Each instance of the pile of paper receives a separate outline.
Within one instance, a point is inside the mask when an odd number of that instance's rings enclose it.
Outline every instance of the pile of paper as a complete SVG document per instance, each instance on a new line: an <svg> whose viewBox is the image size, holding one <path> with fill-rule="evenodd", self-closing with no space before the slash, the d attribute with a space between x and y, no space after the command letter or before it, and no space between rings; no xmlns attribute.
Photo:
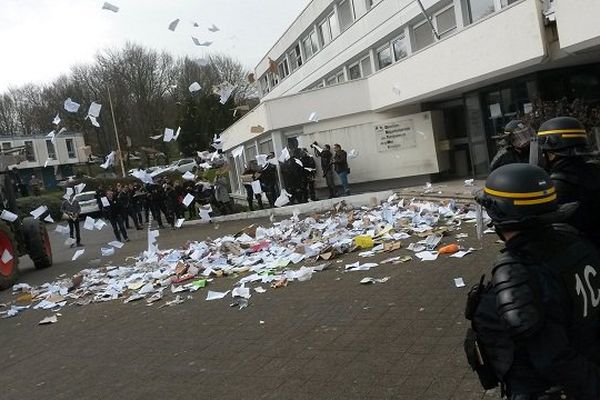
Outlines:
<svg viewBox="0 0 600 400"><path fill-rule="evenodd" d="M380 253L388 253L392 256L379 263L358 261L339 269L339 273L371 270L385 264L398 264L412 260L410 254L423 261L432 261L442 257L463 258L475 249L463 249L451 255L437 253L444 236L456 235L465 221L473 222L478 218L472 210L459 208L454 202L444 205L428 202L411 201L407 204L396 196L392 196L377 207L348 208L342 202L329 212L301 218L296 211L291 218L266 226L250 225L237 234L187 243L184 247L176 249L159 249L159 231L148 231L148 249L129 264L116 266L112 265L85 269L72 277L66 277L35 287L27 285L15 285L13 289L16 296L26 296L29 301L14 302L0 309L0 317L11 317L30 307L57 311L64 307L117 300L127 303L144 301L147 305L174 306L188 300L183 292L207 291L201 297L213 302L231 295L235 307L244 308L250 305L251 291L260 294L271 289L283 288L292 282L307 282L330 265L330 260L355 250L360 258L368 258ZM208 290L215 280L227 276L240 276L229 291ZM101 249L102 256L109 257L124 244L114 241ZM85 229L98 229L98 222L90 218L84 224ZM360 283L384 283L388 278L380 280L370 278ZM74 254L73 260L84 254L81 248Z"/></svg>

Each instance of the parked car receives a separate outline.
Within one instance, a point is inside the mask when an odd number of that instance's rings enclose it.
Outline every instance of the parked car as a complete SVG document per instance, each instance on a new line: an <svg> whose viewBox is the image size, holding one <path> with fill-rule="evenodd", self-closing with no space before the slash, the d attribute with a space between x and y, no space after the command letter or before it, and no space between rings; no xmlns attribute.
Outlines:
<svg viewBox="0 0 600 400"><path fill-rule="evenodd" d="M169 166L172 171L177 171L182 174L186 173L187 172L193 172L198 168L197 164L195 160L190 158L186 158L188 159L182 159L172 162Z"/></svg>
<svg viewBox="0 0 600 400"><path fill-rule="evenodd" d="M96 216L100 214L100 210L95 195L97 194L93 191L89 191L83 192L74 196L79 202L81 209L80 217L91 216Z"/></svg>

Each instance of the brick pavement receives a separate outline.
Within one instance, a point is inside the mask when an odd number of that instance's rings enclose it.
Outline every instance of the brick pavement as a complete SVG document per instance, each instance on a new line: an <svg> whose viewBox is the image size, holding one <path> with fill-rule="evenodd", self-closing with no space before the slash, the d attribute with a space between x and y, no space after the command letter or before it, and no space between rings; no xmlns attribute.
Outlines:
<svg viewBox="0 0 600 400"><path fill-rule="evenodd" d="M37 326L37 322L49 313L42 311L29 311L16 318L0 321L0 339L4 348L0 355L0 398L5 399L385 399L479 399L484 396L474 375L467 366L461 349L466 325L462 314L467 290L454 288L453 277L463 276L468 286L477 281L481 273L488 271L498 246L493 236L486 236L484 250L460 259L443 257L433 262L412 262L396 265L384 265L367 272L344 273L338 270L357 256L349 255L326 271L313 275L312 280L261 294L253 294L248 308L241 310L228 307L229 300L206 302L202 291L193 294L193 299L178 306L160 309L142 304L116 302L64 309L58 323L50 326ZM160 247L170 247L187 239L238 231L241 225L236 221L221 224L218 231L209 225L191 227L178 231L161 231ZM61 273L74 273L95 255L89 244L81 265L61 260L53 269L25 274L25 280L41 282ZM122 258L140 251L146 243L141 233L117 255ZM388 283L365 286L357 282L364 276L392 276ZM229 290L237 278L223 278L210 285L213 290ZM57 248L57 257L63 260L70 257L70 251ZM390 255L386 255L367 259L376 262ZM0 303L7 298L8 292L0 293ZM392 255L411 254L406 249ZM472 236L474 230L464 228ZM464 242L475 247L478 243Z"/></svg>

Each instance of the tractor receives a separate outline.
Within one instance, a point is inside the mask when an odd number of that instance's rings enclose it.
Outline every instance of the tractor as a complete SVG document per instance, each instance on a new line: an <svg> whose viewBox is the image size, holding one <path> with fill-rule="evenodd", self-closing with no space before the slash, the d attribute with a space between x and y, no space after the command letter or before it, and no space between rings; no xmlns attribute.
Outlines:
<svg viewBox="0 0 600 400"><path fill-rule="evenodd" d="M0 220L0 290L9 288L16 282L18 275L18 267L19 257L27 254L31 258L36 269L49 268L52 264L52 252L48 233L44 222L32 217L27 217L23 219L17 217L14 221ZM0 207L15 214L19 213L16 201L16 184L18 177L16 170L9 170L9 166L14 166L22 160L22 155L14 151L4 152L0 155Z"/></svg>

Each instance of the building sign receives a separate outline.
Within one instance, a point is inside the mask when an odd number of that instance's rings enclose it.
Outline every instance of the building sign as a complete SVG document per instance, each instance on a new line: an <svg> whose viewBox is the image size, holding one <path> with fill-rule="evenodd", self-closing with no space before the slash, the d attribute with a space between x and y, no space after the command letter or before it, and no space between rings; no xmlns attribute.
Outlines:
<svg viewBox="0 0 600 400"><path fill-rule="evenodd" d="M378 152L393 151L416 147L416 138L413 121L412 119L404 119L394 119L375 124L375 130L377 141L377 148Z"/></svg>

